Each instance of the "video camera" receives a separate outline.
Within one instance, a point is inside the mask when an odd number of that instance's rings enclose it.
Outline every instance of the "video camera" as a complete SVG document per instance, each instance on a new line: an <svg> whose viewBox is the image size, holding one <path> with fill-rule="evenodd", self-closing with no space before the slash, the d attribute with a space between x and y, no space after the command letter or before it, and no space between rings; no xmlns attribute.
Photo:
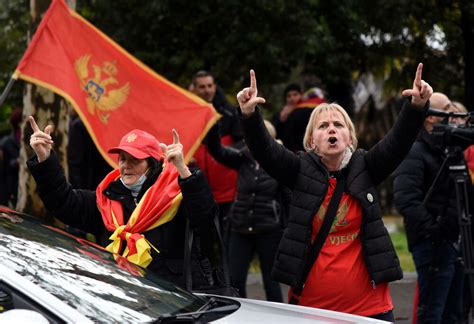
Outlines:
<svg viewBox="0 0 474 324"><path fill-rule="evenodd" d="M431 108L429 108L427 115L441 117L445 118L442 123L437 124L433 126L432 137L435 144L444 147L459 147L463 150L473 144L474 144L474 112L465 113L451 112L447 112ZM463 120L462 123L449 122L454 119L457 120Z"/></svg>

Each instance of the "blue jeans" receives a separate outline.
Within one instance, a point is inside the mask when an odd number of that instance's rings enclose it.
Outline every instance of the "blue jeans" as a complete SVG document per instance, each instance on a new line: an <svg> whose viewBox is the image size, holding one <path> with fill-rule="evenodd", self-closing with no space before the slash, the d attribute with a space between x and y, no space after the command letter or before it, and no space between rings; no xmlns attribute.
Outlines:
<svg viewBox="0 0 474 324"><path fill-rule="evenodd" d="M417 312L418 323L453 323L460 319L462 311L463 270L461 255L461 251L455 248L453 243L444 241L436 245L429 242L424 242L415 246L412 252L418 276L419 290L419 300Z"/></svg>
<svg viewBox="0 0 474 324"><path fill-rule="evenodd" d="M256 252L259 258L264 287L266 294L267 300L272 301L279 302L283 301L281 288L279 282L273 280L270 275L277 249L282 235L281 231L274 232L266 234L244 234L232 231L231 230L229 240L229 261L230 275L233 287L237 288L241 297L246 298L246 281L251 260Z"/></svg>

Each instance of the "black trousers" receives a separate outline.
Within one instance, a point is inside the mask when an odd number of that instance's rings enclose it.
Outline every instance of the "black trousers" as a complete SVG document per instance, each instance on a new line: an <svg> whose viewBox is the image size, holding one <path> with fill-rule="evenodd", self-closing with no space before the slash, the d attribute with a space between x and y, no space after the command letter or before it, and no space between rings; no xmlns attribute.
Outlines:
<svg viewBox="0 0 474 324"><path fill-rule="evenodd" d="M221 249L216 231L213 220L211 219L201 223L199 226L200 240L201 251L203 255L207 256L211 262L215 267L220 266L221 262ZM224 243L228 246L226 230L227 226L228 215L233 202L228 202L219 204L218 203L219 211L219 218L221 226L221 231L224 237Z"/></svg>
<svg viewBox="0 0 474 324"><path fill-rule="evenodd" d="M277 249L282 235L282 231L278 231L265 234L246 234L230 231L229 236L229 249L228 253L229 257L230 275L233 287L238 289L241 297L246 298L246 282L250 263L256 252L259 258L264 287L266 294L267 300L272 301L279 302L283 301L281 288L279 282L273 280L270 275Z"/></svg>

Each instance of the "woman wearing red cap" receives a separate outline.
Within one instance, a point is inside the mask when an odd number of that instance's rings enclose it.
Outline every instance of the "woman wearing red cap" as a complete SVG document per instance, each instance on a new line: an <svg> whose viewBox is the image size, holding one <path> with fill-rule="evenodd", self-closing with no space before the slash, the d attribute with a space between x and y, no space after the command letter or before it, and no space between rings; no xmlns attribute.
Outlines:
<svg viewBox="0 0 474 324"><path fill-rule="evenodd" d="M36 182L39 193L47 209L65 223L95 235L98 242L112 252L121 254L133 263L146 267L162 277L179 285L184 285L182 273L183 267L184 238L186 218L190 220L192 226L207 217L212 217L217 207L203 174L198 170L191 172L184 162L182 145L177 132L173 129L173 143L169 146L160 143L153 135L140 130L134 130L123 136L118 146L109 150L109 153L118 153L118 169L109 173L99 185L96 191L73 189L66 179L56 155L52 149L51 127L49 124L42 132L32 117L28 119L34 132L31 137L30 144L36 154L27 164ZM195 278L196 285L200 283L199 278Z"/></svg>

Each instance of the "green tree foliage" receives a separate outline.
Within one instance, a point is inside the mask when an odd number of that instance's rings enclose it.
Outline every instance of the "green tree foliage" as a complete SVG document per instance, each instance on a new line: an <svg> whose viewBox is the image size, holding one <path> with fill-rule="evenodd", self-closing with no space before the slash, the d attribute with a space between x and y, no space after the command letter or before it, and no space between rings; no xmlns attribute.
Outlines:
<svg viewBox="0 0 474 324"><path fill-rule="evenodd" d="M315 22L312 18L317 1L306 1L302 4L282 1L215 1L192 1L174 0L152 1L134 6L125 0L114 1L112 7L108 1L99 0L78 3L78 10L105 32L150 66L168 78L183 85L189 84L192 73L200 69L210 69L217 75L220 83L225 89L232 89L240 86L250 67L260 71L259 78L262 85L286 81L290 72L301 60L304 55L300 47L307 35L305 31L311 29Z"/></svg>
<svg viewBox="0 0 474 324"><path fill-rule="evenodd" d="M0 3L0 27L0 46L1 50L0 71L0 88L3 88L14 70L26 48L29 17L28 0L2 0Z"/></svg>
<svg viewBox="0 0 474 324"><path fill-rule="evenodd" d="M330 97L350 107L351 83L358 74L370 71L387 80L388 91L393 93L410 84L417 62L424 61L426 75L437 90L445 91L458 99L463 99L464 74L464 42L461 21L462 14L472 17L472 5L465 1L429 1L417 3L408 0L364 1L349 0L333 1L304 0L300 2L255 0L203 1L166 0L131 3L125 0L117 0L112 3L105 0L89 0L78 3L78 10L101 29L146 63L166 77L184 86L188 83L193 72L202 68L211 70L216 74L221 85L228 91L235 91L245 83L249 68L253 67L263 88L287 82L290 78L317 75L327 87Z"/></svg>
<svg viewBox="0 0 474 324"><path fill-rule="evenodd" d="M28 9L29 0L1 0L0 5L0 92L4 89L22 55L26 48L29 12ZM21 105L22 87L17 85L13 89L9 97L8 102L0 107L0 134L3 134L9 130L8 119L13 106Z"/></svg>
<svg viewBox="0 0 474 324"><path fill-rule="evenodd" d="M192 1L178 0L140 1L116 0L112 2L105 0L82 0L77 2L77 10L95 25L145 63L172 81L186 87L193 73L199 69L212 70L227 93L232 94L247 82L248 68L256 69L261 90L269 96L276 87L289 81L300 81L309 75L318 75L331 97L350 109L352 84L360 73L371 72L385 79L387 95L398 94L400 89L410 84L417 62L424 61L426 77L436 90L448 92L455 99L474 104L474 99L469 99L465 86L474 79L473 55L467 55L469 44L474 44L472 33L473 4L466 0L433 0L422 2L403 0L347 0L335 1L303 0L296 2L277 0L225 0ZM0 44L9 51L0 53L0 86L5 83L24 49L28 0L13 0L0 2L0 22L5 25Z"/></svg>
<svg viewBox="0 0 474 324"><path fill-rule="evenodd" d="M363 20L366 25L362 33L366 46L364 60L360 66L366 69L378 72L379 76L386 78L389 90L399 89L411 83L412 74L418 62L425 62L424 75L436 91L440 91L460 100L466 99L464 91L464 84L465 52L463 35L464 31L461 22L462 15L472 16L472 4L462 1L449 1L445 0L420 2L390 0L381 2L372 0L361 2L360 10L364 13Z"/></svg>

